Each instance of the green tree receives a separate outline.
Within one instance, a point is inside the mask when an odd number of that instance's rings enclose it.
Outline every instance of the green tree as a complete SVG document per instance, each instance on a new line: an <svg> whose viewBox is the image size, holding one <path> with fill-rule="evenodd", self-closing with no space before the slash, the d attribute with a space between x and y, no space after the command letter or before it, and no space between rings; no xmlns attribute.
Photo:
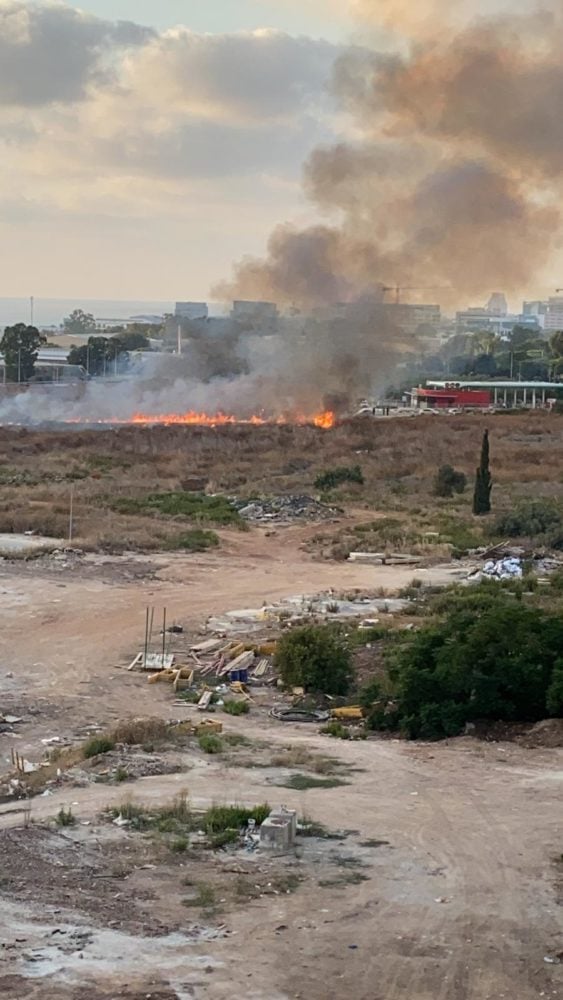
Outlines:
<svg viewBox="0 0 563 1000"><path fill-rule="evenodd" d="M4 357L7 381L14 382L27 382L33 377L39 349L42 344L46 343L46 339L36 327L21 322L13 326L5 328L3 336L0 342L0 350Z"/></svg>
<svg viewBox="0 0 563 1000"><path fill-rule="evenodd" d="M352 678L352 668L350 647L339 626L322 626L308 625L284 634L279 642L275 660L285 687L301 686L307 691L321 692L333 695L343 695L348 691Z"/></svg>
<svg viewBox="0 0 563 1000"><path fill-rule="evenodd" d="M549 715L561 715L563 711L563 662L560 657L563 640L563 621L559 615L546 613L499 592L498 598L487 588L482 588L487 600L479 610L471 600L465 607L463 600L438 623L404 639L394 651L393 681L398 723L412 738L439 738L460 733L467 722L480 720L537 721Z"/></svg>
<svg viewBox="0 0 563 1000"><path fill-rule="evenodd" d="M89 375L98 376L110 374L114 371L115 363L126 352L119 337L108 338L101 336L91 336L86 345L72 346L69 352L68 359L70 364L82 366Z"/></svg>
<svg viewBox="0 0 563 1000"><path fill-rule="evenodd" d="M96 324L94 316L90 313L86 313L80 309L76 309L70 315L64 319L63 324L65 334L76 336L84 336L93 334L96 328Z"/></svg>
<svg viewBox="0 0 563 1000"><path fill-rule="evenodd" d="M122 351L145 351L150 349L148 337L142 332L132 329L124 329L119 332L117 338L113 337L111 339L118 339L121 346Z"/></svg>
<svg viewBox="0 0 563 1000"><path fill-rule="evenodd" d="M489 513L491 509L491 503L490 499L492 487L492 479L489 466L489 440L488 431L486 430L483 436L480 464L476 472L476 477L473 502L473 513L476 515L483 515Z"/></svg>
<svg viewBox="0 0 563 1000"><path fill-rule="evenodd" d="M466 488L467 482L465 474L456 470L450 465L444 465L439 468L435 478L433 491L436 496L448 498L452 497L454 492L458 494L462 494Z"/></svg>

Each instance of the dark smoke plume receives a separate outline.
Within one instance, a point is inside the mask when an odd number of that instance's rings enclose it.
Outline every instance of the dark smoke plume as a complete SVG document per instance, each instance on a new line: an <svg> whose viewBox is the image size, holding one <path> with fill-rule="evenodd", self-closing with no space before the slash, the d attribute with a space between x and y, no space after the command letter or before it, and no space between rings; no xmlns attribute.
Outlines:
<svg viewBox="0 0 563 1000"><path fill-rule="evenodd" d="M227 296L269 298L303 307L372 294L378 286L399 284L429 289L423 299L456 305L476 296L482 298L493 285L516 294L547 264L560 232L560 173L563 162L563 61L563 18L557 10L477 20L450 36L446 30L429 31L433 14L440 13L445 5L365 1L363 13L377 18L384 7L390 16L407 17L414 32L409 52L385 53L354 47L336 65L332 90L352 117L362 140L315 150L304 169L305 189L310 199L332 220L329 225L302 230L282 225L271 236L266 260L246 259L235 267L233 281L220 289Z"/></svg>

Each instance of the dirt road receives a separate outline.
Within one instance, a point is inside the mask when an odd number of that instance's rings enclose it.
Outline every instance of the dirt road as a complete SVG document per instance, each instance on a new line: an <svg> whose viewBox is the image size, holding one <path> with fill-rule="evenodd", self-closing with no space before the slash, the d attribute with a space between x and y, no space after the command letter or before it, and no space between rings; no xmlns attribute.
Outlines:
<svg viewBox="0 0 563 1000"><path fill-rule="evenodd" d="M228 727L273 744L302 744L337 757L351 768L347 786L299 791L272 789L273 773L191 753L187 758L188 772L139 780L127 791L141 802L165 802L185 788L196 807L219 801L287 803L332 829L357 831L343 841L342 852L367 843L367 880L338 887L321 886L313 876L296 894L259 899L226 915L230 937L184 942L101 937L55 966L0 950L0 983L8 1000L112 1000L118 996L216 1000L244 997L248 1000L498 1000L530 1000L563 997L563 965L552 962L563 949L561 867L555 861L563 849L563 752L459 740L447 745L409 745L395 741L341 742L295 727L251 717L232 721ZM137 714L170 715L170 694L119 668L142 642L145 604L167 605L170 618L197 623L208 614L293 594L335 589L402 586L420 571L315 563L299 549L300 533L290 532L272 539L258 533L234 539L228 554L148 559L145 566L163 565L155 579L127 580L108 567L67 575L1 567L0 693L12 705L39 707L17 742L21 752L40 754L40 737L73 731L77 726ZM32 803L35 823L51 820L61 804L71 805L95 841L98 811L125 794L119 787L93 786L62 790ZM50 938L62 919L32 901L6 904L2 941L11 947L14 937ZM0 828L20 822L13 805L0 807ZM427 579L451 581L456 566L426 571ZM168 988L157 991L146 985L156 970ZM152 905L162 915L166 906L165 885ZM13 737L0 737L0 751L5 760ZM138 992L121 992L134 982ZM194 916L183 911L187 928Z"/></svg>
<svg viewBox="0 0 563 1000"><path fill-rule="evenodd" d="M501 997L528 1000L541 996L563 997L563 966L543 962L561 951L562 911L556 900L554 858L561 850L563 767L562 751L534 751L462 741L430 748L394 742L334 743L295 727L250 726L247 721L245 732L274 741L302 743L337 756L356 769L351 784L333 791L321 790L273 792L267 772L236 768L208 760L197 762L188 774L142 779L132 788L135 800L152 804L168 802L179 790L187 789L195 806L208 806L211 800L257 803L276 796L332 829L353 829L356 842L388 841L369 852L369 880L337 890L313 886L292 896L254 903L229 915L227 922L235 936L196 948L194 953L211 956L218 964L204 989L197 989L198 973L186 966L183 980L193 986L192 996L220 1000L242 995L255 1000L300 998L346 1000L492 1000ZM91 819L111 801L122 801L124 790L101 787L67 790L33 803L35 822L51 818L61 804L71 804L81 820ZM3 815L3 823L13 822L13 815Z"/></svg>

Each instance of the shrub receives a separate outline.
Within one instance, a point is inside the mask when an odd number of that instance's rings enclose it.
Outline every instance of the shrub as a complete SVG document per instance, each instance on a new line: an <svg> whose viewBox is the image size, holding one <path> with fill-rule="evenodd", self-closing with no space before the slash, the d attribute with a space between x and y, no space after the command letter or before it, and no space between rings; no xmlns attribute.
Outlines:
<svg viewBox="0 0 563 1000"><path fill-rule="evenodd" d="M444 620L411 635L395 648L390 675L394 683L396 706L394 721L412 738L441 738L459 734L467 722L476 720L537 721L549 714L556 715L563 711L563 661L560 656L563 640L563 621L558 617L504 596L479 608L474 601L469 600L464 604L459 594L457 606ZM378 728L377 719L371 719L372 725Z"/></svg>
<svg viewBox="0 0 563 1000"><path fill-rule="evenodd" d="M539 499L523 502L511 511L498 516L491 528L491 534L506 537L532 537L563 529L563 519L561 511L556 504L548 500Z"/></svg>
<svg viewBox="0 0 563 1000"><path fill-rule="evenodd" d="M218 834L228 830L239 830L248 824L249 819L254 819L258 826L270 815L271 809L268 803L250 808L237 806L213 806L208 809L203 818L203 830L209 834Z"/></svg>
<svg viewBox="0 0 563 1000"><path fill-rule="evenodd" d="M352 737L349 730L338 721L332 721L320 729L321 734L327 735L333 738L348 740Z"/></svg>
<svg viewBox="0 0 563 1000"><path fill-rule="evenodd" d="M122 514L151 514L155 512L165 515L174 516L182 516L200 522L208 522L223 525L235 524L240 526L243 522L237 510L225 496L208 496L202 492L179 492L155 493L150 494L142 498L119 498L111 502L112 509Z"/></svg>
<svg viewBox="0 0 563 1000"><path fill-rule="evenodd" d="M248 701L238 701L233 699L224 702L223 707L223 711L233 716L238 716L249 713L250 707Z"/></svg>
<svg viewBox="0 0 563 1000"><path fill-rule="evenodd" d="M86 760L111 751L115 748L115 742L110 736L96 736L89 739L85 744L83 748L83 756Z"/></svg>
<svg viewBox="0 0 563 1000"><path fill-rule="evenodd" d="M437 496L447 498L453 497L453 493L462 494L466 488L467 480L465 474L456 470L450 465L444 465L439 468L434 481L433 493Z"/></svg>
<svg viewBox="0 0 563 1000"><path fill-rule="evenodd" d="M55 821L58 827L70 827L75 825L77 821L70 807L66 810L63 805L57 814Z"/></svg>
<svg viewBox="0 0 563 1000"><path fill-rule="evenodd" d="M315 489L324 490L332 489L345 482L356 483L362 485L364 484L364 478L360 465L350 467L338 467L318 475L314 482Z"/></svg>
<svg viewBox="0 0 563 1000"><path fill-rule="evenodd" d="M189 842L187 836L179 836L170 842L170 849L175 853L183 853L188 850Z"/></svg>
<svg viewBox="0 0 563 1000"><path fill-rule="evenodd" d="M223 744L220 738L213 734L203 734L198 738L198 743L201 750L209 754L220 754L223 750Z"/></svg>
<svg viewBox="0 0 563 1000"><path fill-rule="evenodd" d="M275 663L280 672L285 687L301 686L309 691L315 691L335 695L345 695L349 689L352 678L352 667L350 645L338 625L317 626L308 625L284 634L279 642L275 658Z"/></svg>
<svg viewBox="0 0 563 1000"><path fill-rule="evenodd" d="M200 552L219 546L220 542L219 538L215 532L201 529L192 529L169 541L169 548L176 550L181 550L193 552Z"/></svg>

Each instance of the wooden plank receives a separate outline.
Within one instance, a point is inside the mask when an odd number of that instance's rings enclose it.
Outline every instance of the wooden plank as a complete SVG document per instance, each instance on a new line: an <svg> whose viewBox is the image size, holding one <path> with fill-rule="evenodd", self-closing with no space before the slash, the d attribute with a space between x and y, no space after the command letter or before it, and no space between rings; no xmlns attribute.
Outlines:
<svg viewBox="0 0 563 1000"><path fill-rule="evenodd" d="M212 696L212 691L205 691L202 695L197 705L197 709L200 711L205 711L208 709Z"/></svg>

